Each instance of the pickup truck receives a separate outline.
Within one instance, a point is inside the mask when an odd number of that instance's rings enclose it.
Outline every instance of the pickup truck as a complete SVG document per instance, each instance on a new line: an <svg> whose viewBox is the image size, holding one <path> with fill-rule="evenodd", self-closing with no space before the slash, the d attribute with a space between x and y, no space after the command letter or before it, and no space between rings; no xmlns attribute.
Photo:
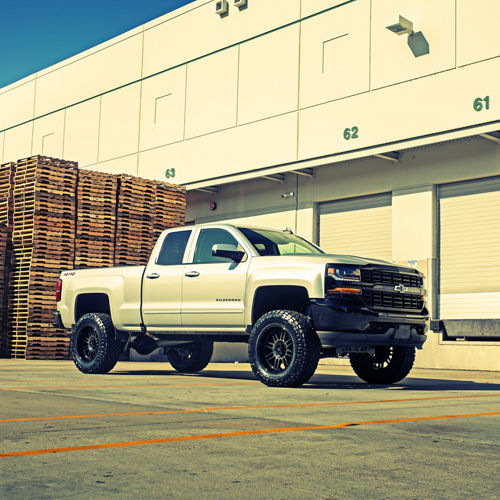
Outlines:
<svg viewBox="0 0 500 500"><path fill-rule="evenodd" d="M146 265L63 271L57 284L57 310L54 314L56 326L71 330L71 355L78 369L85 373L107 373L114 367L124 349L132 347L144 355L160 347L164 349L173 368L182 372L198 372L207 366L213 354L213 342L247 342L250 364L257 378L266 385L293 387L307 382L315 373L320 357L349 357L351 366L359 377L368 383L389 384L398 382L410 372L414 362L416 349L425 343L428 314L426 308L422 274L414 268L398 266L384 261L344 255L327 254L317 246L291 232L226 224L203 224L170 229L162 232Z"/></svg>

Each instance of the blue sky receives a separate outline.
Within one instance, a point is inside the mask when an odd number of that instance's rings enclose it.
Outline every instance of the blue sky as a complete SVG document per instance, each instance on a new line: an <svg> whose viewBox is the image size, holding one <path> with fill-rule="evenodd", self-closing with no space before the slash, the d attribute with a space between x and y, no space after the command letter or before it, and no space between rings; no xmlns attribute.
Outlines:
<svg viewBox="0 0 500 500"><path fill-rule="evenodd" d="M184 5L194 0L64 0L0 0L0 88L89 48Z"/></svg>

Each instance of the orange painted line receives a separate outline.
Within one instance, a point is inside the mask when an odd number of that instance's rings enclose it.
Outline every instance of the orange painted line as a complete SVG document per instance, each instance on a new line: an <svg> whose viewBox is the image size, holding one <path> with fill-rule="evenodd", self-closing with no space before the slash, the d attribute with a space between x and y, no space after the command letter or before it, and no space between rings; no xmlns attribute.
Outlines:
<svg viewBox="0 0 500 500"><path fill-rule="evenodd" d="M65 389L103 389L147 387L151 388L158 387L203 387L207 386L211 387L220 386L245 385L260 384L260 382L254 381L248 381L246 382L225 382L210 384L144 384L122 385L103 385L81 386L33 386L2 388L0 388L0 391L34 390Z"/></svg>
<svg viewBox="0 0 500 500"><path fill-rule="evenodd" d="M335 402L301 403L293 404L262 405L244 406L213 407L193 409L128 412L97 414L71 415L65 416L39 417L14 418L10 419L0 419L0 423L37 421L75 419L114 417L148 415L158 415L188 413L201 413L219 411L238 410L261 409L284 408L313 407L321 407L347 405L392 403L441 400L478 398L491 397L500 397L500 394L450 396L434 397L414 398L379 400Z"/></svg>
<svg viewBox="0 0 500 500"><path fill-rule="evenodd" d="M0 453L0 458L37 455L66 452L80 451L124 447L145 445L178 442L230 437L249 436L278 433L303 431L314 430L326 430L366 425L413 422L462 418L468 418L490 416L499 416L500 412L489 412L487 413L481 413L419 417L367 421L349 422L332 425L291 427L224 433L177 437L148 440L122 442L80 446L12 452L4 453Z"/></svg>

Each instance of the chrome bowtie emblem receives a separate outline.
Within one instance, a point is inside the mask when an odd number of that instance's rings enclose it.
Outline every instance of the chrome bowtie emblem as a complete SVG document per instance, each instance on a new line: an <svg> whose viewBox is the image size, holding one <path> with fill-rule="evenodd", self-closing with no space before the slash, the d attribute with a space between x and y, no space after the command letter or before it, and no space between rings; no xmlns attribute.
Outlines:
<svg viewBox="0 0 500 500"><path fill-rule="evenodd" d="M394 291L397 292L403 293L408 291L410 289L406 287L402 284L399 284L394 287Z"/></svg>

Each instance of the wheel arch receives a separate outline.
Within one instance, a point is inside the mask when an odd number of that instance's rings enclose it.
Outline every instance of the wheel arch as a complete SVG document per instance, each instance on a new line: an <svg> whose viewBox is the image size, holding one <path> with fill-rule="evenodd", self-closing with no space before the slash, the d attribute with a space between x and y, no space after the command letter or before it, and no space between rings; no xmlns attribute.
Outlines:
<svg viewBox="0 0 500 500"><path fill-rule="evenodd" d="M109 296L105 293L83 293L78 295L75 299L74 319L76 323L80 317L88 313L101 313L108 314L111 318L111 313Z"/></svg>
<svg viewBox="0 0 500 500"><path fill-rule="evenodd" d="M305 287L298 285L266 285L258 287L255 291L252 303L251 322L252 326L262 316L268 312L274 310L292 310L307 315L309 306L309 296L308 291Z"/></svg>

